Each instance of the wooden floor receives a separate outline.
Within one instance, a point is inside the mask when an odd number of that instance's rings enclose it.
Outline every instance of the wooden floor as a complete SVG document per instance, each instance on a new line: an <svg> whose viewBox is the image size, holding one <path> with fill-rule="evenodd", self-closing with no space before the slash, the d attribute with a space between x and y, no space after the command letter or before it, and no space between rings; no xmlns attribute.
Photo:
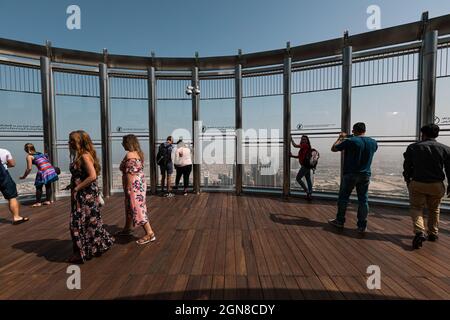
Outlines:
<svg viewBox="0 0 450 320"><path fill-rule="evenodd" d="M326 220L335 216L335 202L314 201L311 205L300 199L284 201L278 198L251 196L237 197L231 194L205 193L200 195L178 196L172 199L150 196L148 200L152 223L157 235L157 242L144 246L137 246L133 239L118 239L112 249L103 256L92 260L81 266L81 290L68 290L66 285L68 264L63 261L71 255L71 242L68 229L69 219L68 201L63 199L50 208L45 207L33 209L23 205L22 212L32 220L20 226L11 226L5 205L0 207L0 299L252 299L450 299L450 221L447 215L441 217L441 236L438 243L425 243L421 250L411 251L411 222L406 210L372 206L367 235L362 240L355 230L355 207L349 207L347 228L342 232L336 231L327 225ZM123 224L123 200L119 195L108 199L102 213L109 232L117 232ZM366 285L367 269L371 264L381 267L381 290L369 290ZM134 236L142 236L142 230L137 229Z"/></svg>

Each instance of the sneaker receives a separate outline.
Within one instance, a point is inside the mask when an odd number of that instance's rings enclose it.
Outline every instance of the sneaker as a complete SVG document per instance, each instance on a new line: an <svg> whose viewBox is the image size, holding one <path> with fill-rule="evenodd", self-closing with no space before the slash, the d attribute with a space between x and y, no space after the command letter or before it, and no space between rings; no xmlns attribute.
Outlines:
<svg viewBox="0 0 450 320"><path fill-rule="evenodd" d="M427 240L427 239L424 233L420 232L418 233L416 233L415 238L414 236L412 247L413 245L413 249L420 249L422 246L423 242Z"/></svg>
<svg viewBox="0 0 450 320"><path fill-rule="evenodd" d="M187 196L189 194L186 192L184 192L184 196Z"/></svg>
<svg viewBox="0 0 450 320"><path fill-rule="evenodd" d="M174 197L175 195L172 193L170 192L166 194L165 197L170 198Z"/></svg>
<svg viewBox="0 0 450 320"><path fill-rule="evenodd" d="M438 235L430 234L429 234L427 238L428 241L434 242L438 240L439 239Z"/></svg>
<svg viewBox="0 0 450 320"><path fill-rule="evenodd" d="M358 233L363 234L365 234L367 230L367 227L358 227L357 229Z"/></svg>
<svg viewBox="0 0 450 320"><path fill-rule="evenodd" d="M331 219L333 220L328 220L328 223L333 226L339 229L343 229L344 228L344 224L336 219Z"/></svg>

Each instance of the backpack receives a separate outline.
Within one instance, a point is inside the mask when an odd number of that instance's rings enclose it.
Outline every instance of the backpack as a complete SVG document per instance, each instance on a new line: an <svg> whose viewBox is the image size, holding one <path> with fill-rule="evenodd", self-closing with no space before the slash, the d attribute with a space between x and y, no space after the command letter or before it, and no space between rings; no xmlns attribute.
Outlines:
<svg viewBox="0 0 450 320"><path fill-rule="evenodd" d="M171 153L169 149L170 147L170 145L166 145L165 143L161 143L158 149L157 158L157 164L161 166L165 166L169 163L171 162Z"/></svg>
<svg viewBox="0 0 450 320"><path fill-rule="evenodd" d="M306 162L307 167L308 167L313 170L314 174L315 172L316 167L317 167L320 156L320 153L315 149L311 149L306 156L305 162Z"/></svg>

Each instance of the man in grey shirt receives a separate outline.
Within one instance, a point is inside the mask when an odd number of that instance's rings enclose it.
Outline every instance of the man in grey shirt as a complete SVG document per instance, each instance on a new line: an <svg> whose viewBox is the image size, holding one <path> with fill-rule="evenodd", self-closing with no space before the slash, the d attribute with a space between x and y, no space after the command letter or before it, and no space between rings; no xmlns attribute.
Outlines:
<svg viewBox="0 0 450 320"><path fill-rule="evenodd" d="M404 155L404 170L403 175L409 191L410 198L411 214L414 226L414 230L415 236L413 240L413 249L419 249L425 240L434 241L438 240L438 228L439 222L440 206L442 199L446 193L444 182L445 178L450 182L450 147L435 141L439 134L439 127L434 124L429 124L421 128L422 138L420 142L409 145ZM428 208L428 231L426 235L425 230L423 215L423 210L426 205ZM447 191L447 195L450 195L450 187Z"/></svg>

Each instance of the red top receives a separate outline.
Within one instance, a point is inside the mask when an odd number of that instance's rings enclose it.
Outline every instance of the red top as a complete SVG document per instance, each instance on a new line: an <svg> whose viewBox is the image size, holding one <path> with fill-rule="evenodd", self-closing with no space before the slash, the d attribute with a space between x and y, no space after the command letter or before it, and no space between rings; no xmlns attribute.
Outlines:
<svg viewBox="0 0 450 320"><path fill-rule="evenodd" d="M302 165L304 165L305 160L306 156L310 149L309 145L307 144L301 144L300 147L298 155L299 159L299 163Z"/></svg>

